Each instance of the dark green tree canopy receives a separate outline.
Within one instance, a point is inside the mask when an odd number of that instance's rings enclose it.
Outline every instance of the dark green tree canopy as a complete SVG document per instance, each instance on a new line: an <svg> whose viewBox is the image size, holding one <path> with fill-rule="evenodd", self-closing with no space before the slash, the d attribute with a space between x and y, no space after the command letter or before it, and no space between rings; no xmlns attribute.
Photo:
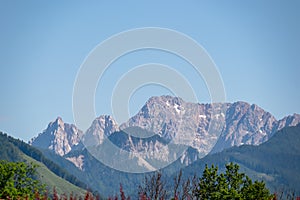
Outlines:
<svg viewBox="0 0 300 200"><path fill-rule="evenodd" d="M194 192L197 199L206 200L233 200L231 199L240 200L269 200L273 198L269 191L265 186L264 182L257 181L253 182L250 178L243 173L239 173L239 165L231 163L226 165L226 173L218 173L218 168L213 165L210 168L206 165L205 169L197 187Z"/></svg>

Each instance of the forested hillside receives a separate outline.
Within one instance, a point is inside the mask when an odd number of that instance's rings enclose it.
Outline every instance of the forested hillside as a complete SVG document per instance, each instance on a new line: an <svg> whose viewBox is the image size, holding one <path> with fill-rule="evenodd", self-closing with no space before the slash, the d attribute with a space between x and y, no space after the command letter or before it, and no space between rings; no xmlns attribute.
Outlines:
<svg viewBox="0 0 300 200"><path fill-rule="evenodd" d="M38 166L37 170L37 174L36 178L47 185L48 189L52 191L53 187L62 186L57 189L57 192L68 193L75 192L73 193L83 194L87 186L80 181L74 176L70 174L64 169L63 169L53 162L48 159L38 150L22 141L13 138L4 133L0 132L0 147L1 145L0 154L0 159L3 160L15 162L23 162L36 164Z"/></svg>

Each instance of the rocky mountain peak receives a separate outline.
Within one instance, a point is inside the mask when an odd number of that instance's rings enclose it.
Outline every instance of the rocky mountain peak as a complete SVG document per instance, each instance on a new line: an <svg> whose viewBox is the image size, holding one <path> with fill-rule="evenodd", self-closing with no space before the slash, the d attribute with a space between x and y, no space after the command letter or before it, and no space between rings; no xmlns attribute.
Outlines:
<svg viewBox="0 0 300 200"><path fill-rule="evenodd" d="M178 97L166 96L161 96L159 97L151 97L139 112L125 123L121 125L121 129L135 126L156 133L168 141L172 140L175 144L186 145L196 149L205 154L210 151L215 140L217 139L215 135L210 134L208 130L214 130L221 129L220 125L216 123L210 124L211 121L216 118L220 121L225 121L225 110L228 104L201 104L186 102L182 99Z"/></svg>
<svg viewBox="0 0 300 200"><path fill-rule="evenodd" d="M119 128L117 122L109 115L101 115L94 120L89 128L85 133L84 137L83 138L84 144L87 146L92 146L102 144L105 138L112 134L114 132L119 131Z"/></svg>
<svg viewBox="0 0 300 200"><path fill-rule="evenodd" d="M53 122L58 126L59 126L63 128L64 126L64 122L61 117L57 117L55 121Z"/></svg>
<svg viewBox="0 0 300 200"><path fill-rule="evenodd" d="M66 154L71 151L72 147L73 147L79 144L82 136L83 132L76 127L76 126L72 124L64 123L61 117L57 117L56 120L53 121L49 123L46 129L35 138L33 138L30 142L31 145L42 148L46 148L51 150L55 152L57 154L62 156Z"/></svg>
<svg viewBox="0 0 300 200"><path fill-rule="evenodd" d="M224 128L220 137L212 152L217 152L221 151L226 148L233 146L237 146L245 144L258 145L266 141L271 137L274 132L278 130L278 122L273 115L254 104L251 105L247 103L243 102L236 102L231 105L228 109L226 113L226 120ZM283 127L288 125L284 124Z"/></svg>
<svg viewBox="0 0 300 200"><path fill-rule="evenodd" d="M286 126L297 126L295 125L299 124L300 120L300 114L293 113L295 114L287 116L280 120L278 122L275 127L275 130L279 130L285 127Z"/></svg>

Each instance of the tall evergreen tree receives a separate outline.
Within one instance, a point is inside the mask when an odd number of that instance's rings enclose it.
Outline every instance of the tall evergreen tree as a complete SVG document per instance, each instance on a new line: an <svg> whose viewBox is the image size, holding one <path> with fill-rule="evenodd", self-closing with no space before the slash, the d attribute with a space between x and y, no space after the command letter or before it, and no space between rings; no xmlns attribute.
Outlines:
<svg viewBox="0 0 300 200"><path fill-rule="evenodd" d="M240 200L269 200L273 198L269 191L265 186L264 182L255 181L254 184L251 179L243 173L239 173L239 165L231 163L226 165L226 172L218 174L218 168L213 165L210 167L206 166L202 176L199 181L198 187L194 191L196 198L202 200L233 200L231 199Z"/></svg>

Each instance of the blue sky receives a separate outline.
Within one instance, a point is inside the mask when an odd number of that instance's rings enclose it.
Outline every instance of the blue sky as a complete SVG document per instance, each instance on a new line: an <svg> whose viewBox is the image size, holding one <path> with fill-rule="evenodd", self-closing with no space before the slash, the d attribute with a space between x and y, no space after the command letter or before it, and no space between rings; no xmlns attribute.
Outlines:
<svg viewBox="0 0 300 200"><path fill-rule="evenodd" d="M270 112L278 119L292 113L300 113L300 83L299 79L300 71L300 1L292 1L165 1L90 1L86 4L81 1L14 1L2 0L0 4L0 91L1 95L0 108L0 130L5 131L15 137L28 140L43 130L49 122L60 116L67 122L73 123L72 102L73 85L80 66L91 50L97 45L109 37L120 32L135 28L148 27L159 27L171 29L184 33L192 38L205 48L216 64L224 82L228 102L245 101L256 104ZM103 78L103 85L98 85L95 98L97 115L106 114L111 114L110 101L111 91L118 77L125 73L123 66L135 66L142 63L155 62L169 64L186 76L197 90L197 96L200 102L210 102L208 92L202 79L193 75L188 66L183 69L186 64L175 57L166 53L154 51L145 51L131 54L119 60L110 69ZM135 92L129 103L130 112L134 115L150 96L170 93L168 90L154 85L150 85Z"/></svg>

